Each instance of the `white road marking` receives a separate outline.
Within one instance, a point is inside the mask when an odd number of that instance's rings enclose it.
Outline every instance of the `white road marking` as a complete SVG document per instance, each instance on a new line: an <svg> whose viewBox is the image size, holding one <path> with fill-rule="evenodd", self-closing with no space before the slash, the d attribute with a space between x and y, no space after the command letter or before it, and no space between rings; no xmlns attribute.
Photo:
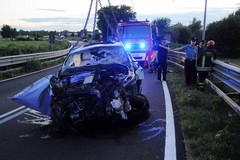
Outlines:
<svg viewBox="0 0 240 160"><path fill-rule="evenodd" d="M1 118L6 117L6 118L0 120L0 124L2 124L20 115L30 110L30 109L24 107L26 106L21 106L23 107L20 107L16 109L6 113L0 116ZM24 108L26 109L23 109ZM22 109L24 110L21 110ZM12 114L13 113L15 114ZM13 115L10 115L11 114Z"/></svg>
<svg viewBox="0 0 240 160"><path fill-rule="evenodd" d="M0 119L1 119L15 112L17 112L17 111L22 109L26 107L25 106L21 106L21 107L15 109L2 115L0 115Z"/></svg>
<svg viewBox="0 0 240 160"><path fill-rule="evenodd" d="M170 95L167 84L165 81L162 82L164 94L165 99L166 115L166 129L165 146L165 151L164 160L176 160L176 148L175 131L174 118L172 104Z"/></svg>

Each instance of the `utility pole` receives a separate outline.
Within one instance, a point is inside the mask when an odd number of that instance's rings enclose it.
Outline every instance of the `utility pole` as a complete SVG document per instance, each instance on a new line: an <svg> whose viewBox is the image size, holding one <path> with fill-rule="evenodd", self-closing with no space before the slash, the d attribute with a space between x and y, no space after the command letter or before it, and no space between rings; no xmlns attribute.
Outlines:
<svg viewBox="0 0 240 160"><path fill-rule="evenodd" d="M207 4L207 0L205 0L205 4L204 15L204 20L203 29L202 36L202 40L205 40L206 28L206 16Z"/></svg>
<svg viewBox="0 0 240 160"><path fill-rule="evenodd" d="M134 13L133 15L134 11L133 1L131 0L132 6L132 19L130 20L134 21L135 20L134 17Z"/></svg>

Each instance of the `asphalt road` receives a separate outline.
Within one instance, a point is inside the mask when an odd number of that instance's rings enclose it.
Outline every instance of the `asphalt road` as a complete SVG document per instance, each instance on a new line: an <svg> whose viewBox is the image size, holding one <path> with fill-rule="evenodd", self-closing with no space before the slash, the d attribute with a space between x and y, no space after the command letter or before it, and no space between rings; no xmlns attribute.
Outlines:
<svg viewBox="0 0 240 160"><path fill-rule="evenodd" d="M85 128L84 132L75 132L61 133L53 131L50 127L39 124L32 124L32 120L41 119L43 123L49 119L30 110L5 122L2 121L8 117L10 117L13 113L5 116L3 115L21 106L11 101L8 97L10 97L21 91L25 87L46 75L57 73L58 68L54 68L49 70L25 77L5 82L0 82L0 123L0 147L0 160L7 160L19 159L24 160L67 160L124 160L160 160L164 159L166 126L166 108L162 83L156 80L156 74L145 73L145 78L143 82L143 94L147 96L150 104L150 116L148 120L136 126L116 126L118 127L101 125L89 126ZM178 116L175 120L176 128L177 159L184 159L184 150L181 133L178 126Z"/></svg>

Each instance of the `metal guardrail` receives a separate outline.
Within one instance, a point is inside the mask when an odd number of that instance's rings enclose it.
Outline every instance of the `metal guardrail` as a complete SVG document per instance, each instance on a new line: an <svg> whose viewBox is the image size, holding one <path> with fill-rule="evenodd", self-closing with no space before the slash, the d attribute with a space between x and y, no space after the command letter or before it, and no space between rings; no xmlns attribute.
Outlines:
<svg viewBox="0 0 240 160"><path fill-rule="evenodd" d="M214 62L215 66L213 67L214 73L213 71L212 75L217 78L230 87L239 93L240 93L240 68L223 62L218 60L215 60Z"/></svg>
<svg viewBox="0 0 240 160"><path fill-rule="evenodd" d="M55 58L63 56L68 54L69 53L69 49L65 49L65 50L56 51L48 52L39 53L27 54L11 56L8 56L0 57L0 67L7 66L15 65L16 64L26 63L27 61L34 60L43 60Z"/></svg>
<svg viewBox="0 0 240 160"><path fill-rule="evenodd" d="M184 69L183 62L184 64L185 57L185 53L183 52L174 51L174 53L172 50L170 53L169 51L168 62L169 62L175 65L176 65L181 68Z"/></svg>
<svg viewBox="0 0 240 160"><path fill-rule="evenodd" d="M213 83L208 79L206 79L206 83L222 98L223 98L224 101L240 116L240 108L239 104L238 104L229 97L233 95L238 95L240 99L240 68L236 66L225 63L219 60L215 60L213 61L214 65L212 75L223 83L231 88L237 92L231 94L225 93L220 89ZM185 54L186 53L182 52L171 51L170 53L169 51L168 62L178 66L179 67L184 68L183 64L185 59Z"/></svg>

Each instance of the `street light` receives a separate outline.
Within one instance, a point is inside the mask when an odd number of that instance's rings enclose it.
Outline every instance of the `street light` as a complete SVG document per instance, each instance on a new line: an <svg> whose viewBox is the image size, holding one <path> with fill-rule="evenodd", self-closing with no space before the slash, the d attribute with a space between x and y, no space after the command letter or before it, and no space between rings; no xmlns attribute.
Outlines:
<svg viewBox="0 0 240 160"><path fill-rule="evenodd" d="M205 40L206 24L206 16L207 4L207 0L205 0L205 4L204 15L204 20L203 29L202 36L202 40Z"/></svg>

